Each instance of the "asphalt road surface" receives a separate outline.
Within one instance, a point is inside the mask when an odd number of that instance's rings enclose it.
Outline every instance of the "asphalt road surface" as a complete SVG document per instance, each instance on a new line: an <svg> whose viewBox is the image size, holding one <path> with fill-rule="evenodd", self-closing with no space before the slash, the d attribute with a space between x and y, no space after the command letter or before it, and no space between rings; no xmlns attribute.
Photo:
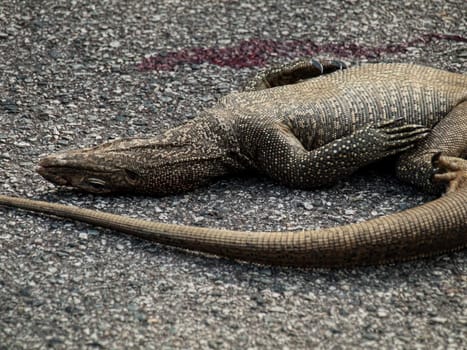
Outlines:
<svg viewBox="0 0 467 350"><path fill-rule="evenodd" d="M193 117L225 94L240 89L249 77L268 63L286 62L302 55L343 59L349 62L381 61L413 62L465 73L467 69L467 6L465 1L217 1L10 1L0 3L0 193L68 203L163 222L248 230L277 230L324 227L359 221L405 209L433 199L395 180L389 172L372 170L344 179L331 189L312 191L291 190L259 177L223 179L212 186L181 195L160 198L123 196L113 197L93 196L52 186L33 171L40 154L96 144L116 137L153 135ZM227 349L339 349L356 348L399 349L459 349L466 346L467 326L467 268L465 251L410 263L335 271L264 267L180 251L89 226L2 208L0 212L0 349Z"/></svg>

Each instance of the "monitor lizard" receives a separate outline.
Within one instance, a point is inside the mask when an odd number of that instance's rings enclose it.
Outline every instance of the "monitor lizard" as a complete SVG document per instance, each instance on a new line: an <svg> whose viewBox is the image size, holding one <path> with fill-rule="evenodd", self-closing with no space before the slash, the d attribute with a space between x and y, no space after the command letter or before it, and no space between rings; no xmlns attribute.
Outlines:
<svg viewBox="0 0 467 350"><path fill-rule="evenodd" d="M260 72L247 86L245 91L227 95L197 118L154 137L115 140L95 147L52 154L40 160L37 172L55 184L75 187L93 193L137 193L163 195L191 190L228 174L258 171L287 186L306 189L330 185L368 164L395 155L396 177L428 192L439 193L446 187L446 195L429 203L398 213L364 222L325 229L293 232L246 232L150 222L76 207L0 195L0 204L82 221L174 246L257 263L297 266L330 267L385 263L407 260L465 248L467 244L467 101L467 76L413 64L368 64L346 69L343 62L304 59Z"/></svg>

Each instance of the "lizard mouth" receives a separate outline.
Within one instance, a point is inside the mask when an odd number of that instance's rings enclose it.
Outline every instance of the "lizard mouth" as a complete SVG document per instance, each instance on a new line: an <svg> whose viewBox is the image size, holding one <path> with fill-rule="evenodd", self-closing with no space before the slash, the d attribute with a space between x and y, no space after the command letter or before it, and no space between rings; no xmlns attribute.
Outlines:
<svg viewBox="0 0 467 350"><path fill-rule="evenodd" d="M63 186L67 186L71 185L70 181L69 181L64 177L60 175L56 174L55 175L54 168L56 171L60 168L56 167L48 167L40 165L36 168L36 172L46 179L47 180L55 184ZM59 170L63 171L63 167Z"/></svg>
<svg viewBox="0 0 467 350"><path fill-rule="evenodd" d="M77 169L70 164L67 158L67 154L62 154L50 155L40 159L39 163L35 170L38 173L47 180L57 185L64 186L73 186L73 178L76 177L76 173Z"/></svg>
<svg viewBox="0 0 467 350"><path fill-rule="evenodd" d="M113 190L107 183L106 177L116 171L113 169L109 169L103 166L99 167L97 166L91 167L88 158L78 155L74 153L70 155L70 151L46 156L40 160L35 170L39 174L45 179L58 186L64 186L76 188L89 192L103 194L112 192Z"/></svg>

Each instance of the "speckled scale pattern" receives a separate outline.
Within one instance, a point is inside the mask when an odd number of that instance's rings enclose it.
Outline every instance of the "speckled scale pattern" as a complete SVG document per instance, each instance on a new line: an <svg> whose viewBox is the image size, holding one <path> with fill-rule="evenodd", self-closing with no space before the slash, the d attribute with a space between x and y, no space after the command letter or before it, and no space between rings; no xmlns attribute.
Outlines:
<svg viewBox="0 0 467 350"><path fill-rule="evenodd" d="M153 137L118 140L90 149L73 151L60 155L52 155L40 162L56 172L40 171L42 175L53 182L69 185L93 192L138 192L162 195L186 191L210 183L217 178L233 173L260 172L287 186L308 189L332 184L365 165L392 155L402 153L415 145L419 151L401 159L397 165L399 177L427 191L439 191L439 186L430 182L434 171L430 158L440 150L451 156L459 156L452 145L440 147L430 146L430 155L419 156L421 144L417 145L437 123L447 117L454 108L467 98L467 79L465 75L409 64L369 64L342 70L343 64L337 61L324 61L320 63L310 58L259 72L248 86L248 91L229 94L198 117L180 126ZM459 128L451 130L448 121L441 136L436 138L441 143ZM96 188L95 177L100 177Z"/></svg>
<svg viewBox="0 0 467 350"><path fill-rule="evenodd" d="M426 139L422 140L415 148L402 154L399 159L396 166L397 176L404 181L415 184L420 188L428 192L440 192L444 189L442 184L437 184L432 181L432 176L437 170L433 168L432 161L433 157L439 153L449 156L467 158L467 100L457 106L442 119L433 129Z"/></svg>
<svg viewBox="0 0 467 350"><path fill-rule="evenodd" d="M412 65L392 64L388 65L370 65L322 76L294 84L229 95L198 118L154 138L122 140L82 151L72 151L48 160L75 170L79 180L107 172L113 176L108 180L115 190L132 188L141 192L160 194L187 190L234 171L241 172L254 168L289 186L306 187L331 183L367 163L390 154L402 152L397 167L399 177L428 190L435 189L430 179L436 170L431 158L440 152L447 157L438 158L440 170L461 179L460 187L452 189L446 196L406 211L360 223L320 230L308 230L296 232L242 232L151 222L79 208L0 195L0 205L12 206L82 221L175 246L254 262L295 266L329 267L384 263L412 259L465 248L467 244L467 161L461 158L467 155L467 80L465 76ZM426 136L426 127L434 129Z"/></svg>
<svg viewBox="0 0 467 350"><path fill-rule="evenodd" d="M187 191L210 182L214 179L241 168L235 157L229 157L229 147L235 143L229 136L226 121L209 115L188 122L154 137L146 138L116 140L104 145L91 149L90 152L81 154L87 161L109 168L118 169L134 172L134 192L149 193L156 195L164 195ZM110 181L117 192L119 189L126 190L129 184L127 177L116 176Z"/></svg>
<svg viewBox="0 0 467 350"><path fill-rule="evenodd" d="M432 128L450 112L454 107L467 98L467 78L461 75L409 64L372 64L333 73L294 84L245 93L232 94L221 100L221 105L235 117L234 127L239 138L242 152L258 170L289 186L310 188L332 183L360 167L390 154L384 144L385 139L374 134L377 125L393 118L402 118L404 122ZM432 173L430 159L419 160L412 157L399 162L399 168L411 169L412 175L405 176L400 172L401 178L432 192L438 186L426 186ZM438 149L443 152L448 147Z"/></svg>

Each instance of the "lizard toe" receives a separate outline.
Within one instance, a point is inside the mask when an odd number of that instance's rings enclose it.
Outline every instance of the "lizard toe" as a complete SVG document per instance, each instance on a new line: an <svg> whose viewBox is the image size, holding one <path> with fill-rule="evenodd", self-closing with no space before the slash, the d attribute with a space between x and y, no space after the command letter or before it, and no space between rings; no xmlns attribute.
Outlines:
<svg viewBox="0 0 467 350"><path fill-rule="evenodd" d="M460 158L456 157L444 156L440 153L438 153L433 156L432 163L436 170L433 179L435 182L446 183L446 194L450 193L455 192L463 188L467 188L467 160Z"/></svg>

